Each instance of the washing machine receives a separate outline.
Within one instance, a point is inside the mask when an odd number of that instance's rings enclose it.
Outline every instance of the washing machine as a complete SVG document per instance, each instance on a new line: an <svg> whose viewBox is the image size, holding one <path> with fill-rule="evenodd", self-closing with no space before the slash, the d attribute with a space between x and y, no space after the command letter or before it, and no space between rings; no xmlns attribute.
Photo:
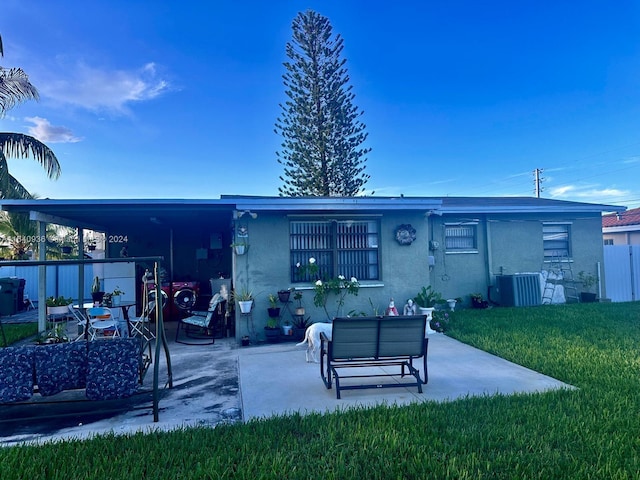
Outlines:
<svg viewBox="0 0 640 480"><path fill-rule="evenodd" d="M173 320L188 315L191 310L195 307L198 295L199 295L199 283L190 281L176 281L171 283L171 308L170 313Z"/></svg>

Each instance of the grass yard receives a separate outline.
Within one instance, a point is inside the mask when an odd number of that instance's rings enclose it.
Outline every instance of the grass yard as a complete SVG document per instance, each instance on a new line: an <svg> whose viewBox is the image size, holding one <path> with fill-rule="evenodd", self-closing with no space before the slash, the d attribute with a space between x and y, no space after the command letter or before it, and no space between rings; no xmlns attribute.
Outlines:
<svg viewBox="0 0 640 480"><path fill-rule="evenodd" d="M3 329L6 339L8 346L20 340L33 336L37 334L38 328L37 323L26 323L24 324L3 324ZM2 336L0 334L0 347L5 346L3 342Z"/></svg>
<svg viewBox="0 0 640 480"><path fill-rule="evenodd" d="M448 335L576 386L578 390L509 396L470 398L447 403L429 403L403 407L380 407L324 415L288 416L208 429L187 429L173 432L123 437L106 436L92 440L0 449L0 479L131 479L135 478L198 479L236 478L245 479L386 479L427 478L476 479L490 478L521 479L624 479L640 477L640 357L637 350L640 337L640 302L613 304L587 304L455 311Z"/></svg>

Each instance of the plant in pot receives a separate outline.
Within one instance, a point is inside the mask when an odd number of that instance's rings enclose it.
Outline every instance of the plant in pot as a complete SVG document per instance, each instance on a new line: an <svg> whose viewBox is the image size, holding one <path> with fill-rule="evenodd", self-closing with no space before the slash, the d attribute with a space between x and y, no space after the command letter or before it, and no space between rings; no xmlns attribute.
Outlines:
<svg viewBox="0 0 640 480"><path fill-rule="evenodd" d="M250 313L252 308L254 299L251 291L244 289L242 290L234 290L233 295L234 300L238 305L242 314L246 314Z"/></svg>
<svg viewBox="0 0 640 480"><path fill-rule="evenodd" d="M125 292L121 290L119 286L116 286L111 294L111 302L113 306L119 306L121 301L121 297L125 294Z"/></svg>
<svg viewBox="0 0 640 480"><path fill-rule="evenodd" d="M231 246L234 250L237 256L238 255L243 255L248 251L249 245L246 241L242 240L240 240L231 244Z"/></svg>
<svg viewBox="0 0 640 480"><path fill-rule="evenodd" d="M48 315L61 315L69 313L69 306L73 301L73 299L62 296L55 297L51 296L45 300Z"/></svg>
<svg viewBox="0 0 640 480"><path fill-rule="evenodd" d="M474 293L470 295L472 308L480 309L484 309L488 307L488 302L483 299L483 295L479 293Z"/></svg>
<svg viewBox="0 0 640 480"><path fill-rule="evenodd" d="M597 280L596 276L585 272L581 270L578 274L578 281L582 284L583 290L580 294L580 298L582 303L588 303L595 302L597 297L596 293L591 291L592 287L596 284Z"/></svg>
<svg viewBox="0 0 640 480"><path fill-rule="evenodd" d="M288 303L290 298L291 291L289 290L279 290L278 293L278 298L281 303Z"/></svg>
<svg viewBox="0 0 640 480"><path fill-rule="evenodd" d="M280 335L280 330L278 322L278 318L270 317L267 322L265 328L264 326L266 340L270 343L275 343L279 341Z"/></svg>
<svg viewBox="0 0 640 480"><path fill-rule="evenodd" d="M301 291L295 291L294 294L294 300L296 301L297 305L294 311L294 315L299 316L304 316L305 312L305 308L303 307L302 302L303 295Z"/></svg>
<svg viewBox="0 0 640 480"><path fill-rule="evenodd" d="M69 339L65 331L67 326L63 323L59 323L48 330L39 334L35 341L36 345L44 345L61 343L68 342Z"/></svg>
<svg viewBox="0 0 640 480"><path fill-rule="evenodd" d="M418 294L414 297L414 301L420 309L431 309L432 312L436 305L436 304L442 302L442 298L441 294L437 292L430 285L427 287L422 287ZM423 314L427 314L427 312L422 312Z"/></svg>
<svg viewBox="0 0 640 480"><path fill-rule="evenodd" d="M280 309L278 306L278 298L277 296L273 294L269 294L268 298L269 304L268 310L268 314L270 318L278 318L280 315Z"/></svg>
<svg viewBox="0 0 640 480"><path fill-rule="evenodd" d="M302 316L304 315L294 316L293 323L293 332L294 338L298 340L302 340L307 329L311 324L310 317L306 317Z"/></svg>
<svg viewBox="0 0 640 480"><path fill-rule="evenodd" d="M98 304L102 302L105 292L101 290L101 284L100 280L98 276L95 276L93 281L91 290L92 298L93 302Z"/></svg>

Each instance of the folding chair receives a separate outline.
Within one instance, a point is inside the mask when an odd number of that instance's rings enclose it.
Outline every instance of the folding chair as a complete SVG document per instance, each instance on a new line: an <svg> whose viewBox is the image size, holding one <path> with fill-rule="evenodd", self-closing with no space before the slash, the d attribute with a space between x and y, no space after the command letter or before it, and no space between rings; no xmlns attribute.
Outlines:
<svg viewBox="0 0 640 480"><path fill-rule="evenodd" d="M129 324L131 327L131 336L135 337L138 336L142 336L146 340L151 340L156 338L155 334L151 328L151 321L155 313L155 301L149 301L141 313L139 317L129 315ZM131 307L135 308L135 305Z"/></svg>
<svg viewBox="0 0 640 480"><path fill-rule="evenodd" d="M87 315L89 322L88 331L90 340L95 340L101 333L102 337L109 337L104 333L107 331L113 330L113 337L121 336L118 327L118 319L115 319L110 309L105 307L93 307L88 309L87 310Z"/></svg>
<svg viewBox="0 0 640 480"><path fill-rule="evenodd" d="M87 327L88 321L87 317L84 316L81 311L75 308L70 303L69 307L69 311L71 315L76 322L77 332L77 336L73 341L83 340L87 339L88 335Z"/></svg>

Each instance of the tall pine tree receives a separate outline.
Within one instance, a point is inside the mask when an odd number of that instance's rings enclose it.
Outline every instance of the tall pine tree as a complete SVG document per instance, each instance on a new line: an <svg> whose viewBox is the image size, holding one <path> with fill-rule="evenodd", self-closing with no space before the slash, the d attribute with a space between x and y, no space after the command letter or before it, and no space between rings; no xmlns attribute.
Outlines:
<svg viewBox="0 0 640 480"><path fill-rule="evenodd" d="M282 150L277 153L277 161L284 166L284 174L280 178L285 184L278 189L281 196L354 196L364 192L364 186L370 177L365 172L365 156L371 149L362 147L367 137L366 126L357 119L363 114L352 102L354 97L345 65L346 59L341 58L344 43L339 35L333 35L329 19L309 9L306 13L299 13L292 23L292 40L286 44L286 54L290 61L283 63L287 71L282 75L286 94L289 99L282 107L282 113L276 121L275 131L283 137Z"/></svg>

